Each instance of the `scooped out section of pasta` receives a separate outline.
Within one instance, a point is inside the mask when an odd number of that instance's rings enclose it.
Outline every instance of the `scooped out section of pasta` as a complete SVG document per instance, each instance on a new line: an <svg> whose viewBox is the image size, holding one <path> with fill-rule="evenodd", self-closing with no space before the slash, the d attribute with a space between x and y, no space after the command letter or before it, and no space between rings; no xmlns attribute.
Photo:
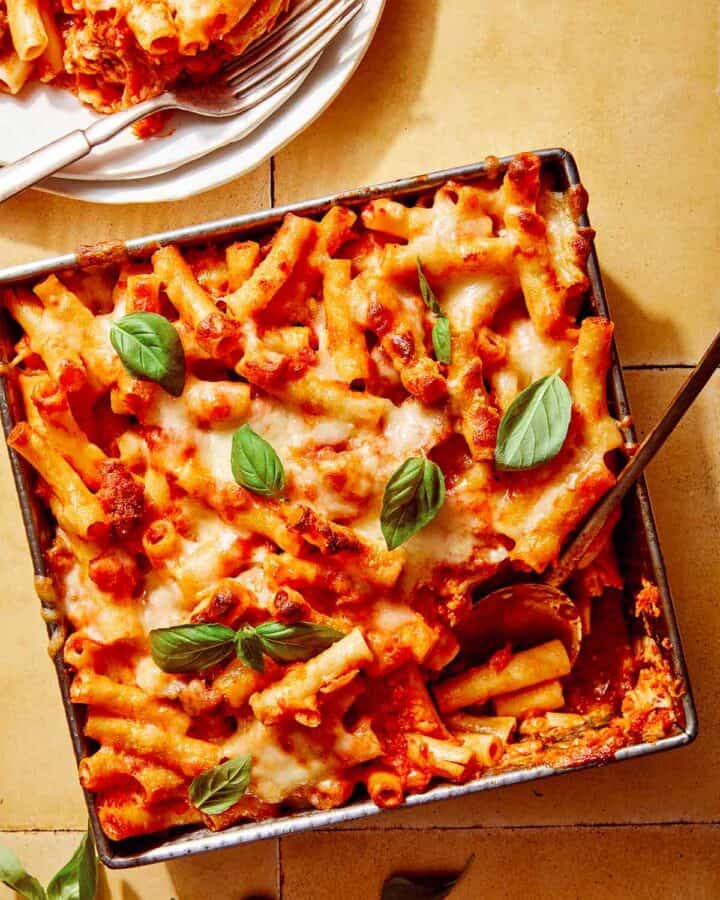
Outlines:
<svg viewBox="0 0 720 900"><path fill-rule="evenodd" d="M559 194L544 182L539 158L516 157L503 177L446 185L408 202L375 198L359 212L336 206L317 220L289 214L272 235L197 249L161 246L150 260L65 273L3 294L2 302L23 331L9 373L19 381L27 412L9 442L37 471L37 489L58 523L47 557L62 622L55 639L72 671L72 700L87 707L85 732L98 748L80 762L80 782L95 793L101 826L112 840L202 822L214 829L310 807L329 809L364 791L382 807L394 806L438 780L464 782L494 771L544 763L558 767L610 756L622 746L667 735L678 723L678 687L652 638L630 639L622 608L623 581L609 530L600 537L569 585L563 628L551 628L552 609L492 610L473 648L462 643L462 623L476 595L552 567L568 535L614 482L621 436L605 400L613 324L602 317L580 317L592 233L577 224L586 200L580 187Z"/></svg>

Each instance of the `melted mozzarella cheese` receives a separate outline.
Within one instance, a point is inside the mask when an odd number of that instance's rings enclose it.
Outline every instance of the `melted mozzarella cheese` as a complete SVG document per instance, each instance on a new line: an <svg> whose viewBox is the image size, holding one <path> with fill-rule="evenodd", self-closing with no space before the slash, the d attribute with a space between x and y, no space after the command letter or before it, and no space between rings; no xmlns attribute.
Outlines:
<svg viewBox="0 0 720 900"><path fill-rule="evenodd" d="M137 661L135 667L135 681L138 686L151 696L171 699L176 697L185 684L181 679L163 672L154 662L150 656L142 656Z"/></svg>
<svg viewBox="0 0 720 900"><path fill-rule="evenodd" d="M280 458L288 475L296 475L300 482L314 481L316 477L315 462L311 451L317 448L343 444L352 436L355 427L351 423L305 415L269 397L258 397L253 400L250 412L245 421L258 434L271 444ZM231 466L232 438L237 426L221 426L202 430L195 425L182 401L163 395L158 397L146 418L148 424L155 425L174 437L182 445L195 444L197 461L213 479L221 483L234 481Z"/></svg>
<svg viewBox="0 0 720 900"><path fill-rule="evenodd" d="M316 784L330 773L337 763L332 754L325 750L305 732L296 729L281 735L277 728L264 726L260 721L253 721L246 730L240 730L224 743L224 753L230 757L248 754L252 756L253 762L249 792L267 803L279 803L301 788Z"/></svg>
<svg viewBox="0 0 720 900"><path fill-rule="evenodd" d="M405 401L398 407L393 407L386 417L383 434L386 444L385 451L377 456L390 456L394 461L406 459L409 454L417 455L421 451L428 451L441 440L447 428L447 417L442 410L426 407L413 397Z"/></svg>
<svg viewBox="0 0 720 900"><path fill-rule="evenodd" d="M475 524L471 515L454 495L448 493L444 504L434 519L417 533L404 545L407 555L407 560L402 577L403 585L408 589L422 578L425 573L431 573L433 568L440 563L459 566L470 561L477 541L473 528Z"/></svg>
<svg viewBox="0 0 720 900"><path fill-rule="evenodd" d="M217 427L207 431L194 430L194 435L197 447L197 459L201 466L207 470L215 480L221 483L233 481L231 461L232 438L236 427L226 428Z"/></svg>
<svg viewBox="0 0 720 900"><path fill-rule="evenodd" d="M513 319L504 335L508 351L509 370L519 377L518 389L521 390L535 380L559 369L562 374L566 372L571 357L572 345L569 341L545 336L538 333L529 319L518 317Z"/></svg>
<svg viewBox="0 0 720 900"><path fill-rule="evenodd" d="M80 630L92 640L102 644L108 644L121 640L132 640L143 635L138 602L126 598L119 602L110 594L100 590L88 575L88 561L98 550L69 536L61 529L57 529L60 541L72 547L76 557L73 565L59 576L59 594L63 612L76 630Z"/></svg>
<svg viewBox="0 0 720 900"><path fill-rule="evenodd" d="M406 625L413 624L420 618L418 613L405 604L391 603L384 601L380 601L373 606L370 621L371 627L381 632L392 634L398 631Z"/></svg>
<svg viewBox="0 0 720 900"><path fill-rule="evenodd" d="M342 443L349 438L353 430L352 423L324 419L302 414L294 409L283 406L280 402L268 397L254 399L248 422L255 431L271 443L281 458L292 456L295 451L310 447L329 446Z"/></svg>
<svg viewBox="0 0 720 900"><path fill-rule="evenodd" d="M449 277L439 293L439 301L444 313L450 320L456 332L472 332L479 324L490 321L510 286L512 280L508 277L477 274L471 275L457 275Z"/></svg>
<svg viewBox="0 0 720 900"><path fill-rule="evenodd" d="M315 373L324 379L331 381L337 381L341 380L336 367L333 356L329 349L329 340L328 333L325 321L325 309L321 304L318 309L317 317L314 325L318 340L318 346L315 357L315 365L314 369Z"/></svg>
<svg viewBox="0 0 720 900"><path fill-rule="evenodd" d="M187 604L180 586L165 574L158 572L150 572L147 576L143 601L141 620L146 633L155 628L174 626L180 624L187 618Z"/></svg>
<svg viewBox="0 0 720 900"><path fill-rule="evenodd" d="M163 392L157 392L153 402L143 417L143 422L157 427L168 433L175 435L186 444L198 429L181 398L177 399L170 396Z"/></svg>
<svg viewBox="0 0 720 900"><path fill-rule="evenodd" d="M274 611L274 592L268 587L264 570L260 564L249 568L236 576L235 580L254 594L259 606L260 606L270 611Z"/></svg>
<svg viewBox="0 0 720 900"><path fill-rule="evenodd" d="M79 628L93 628L92 617L93 608L90 595L87 590L87 585L82 575L80 564L76 561L70 569L65 573L62 584L62 596L65 615Z"/></svg>
<svg viewBox="0 0 720 900"><path fill-rule="evenodd" d="M363 536L374 541L384 543L380 526L380 512L385 485L396 469L406 460L428 452L442 440L448 429L448 421L445 413L437 409L426 407L412 397L398 407L394 407L387 416L382 434L369 440L359 449L361 470L369 475L373 490L361 515L352 523L352 527Z"/></svg>

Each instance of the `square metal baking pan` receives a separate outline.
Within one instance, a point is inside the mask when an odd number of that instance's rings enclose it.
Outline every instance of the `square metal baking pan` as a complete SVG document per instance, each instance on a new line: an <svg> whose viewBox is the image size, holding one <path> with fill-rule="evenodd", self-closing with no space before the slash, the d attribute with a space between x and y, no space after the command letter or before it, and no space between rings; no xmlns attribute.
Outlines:
<svg viewBox="0 0 720 900"><path fill-rule="evenodd" d="M449 179L470 180L488 173L488 163L482 162L306 202L135 239L83 248L76 253L0 271L0 287L17 284L70 269L115 264L125 258L144 259L163 244L201 245L209 241L243 239L266 231L279 223L287 212L318 217L335 203L357 208L372 198L383 196L402 198L424 193ZM621 524L625 551L623 563L628 605L645 575L659 587L662 603L662 617L641 622L629 619L636 629L639 625L653 635L671 663L674 674L684 682L686 691L681 702L684 722L677 732L654 743L645 742L620 749L612 760L623 760L686 745L697 735L697 720L661 552L645 483L642 479L626 501ZM267 822L240 824L216 833L198 827L117 842L110 841L100 829L92 794L85 794L99 856L109 868L123 868L164 861L253 841L331 825L381 812L370 800L360 798L336 809L288 814ZM52 524L34 494L32 473L17 454L9 452L35 573L45 576L44 550L52 537ZM485 776L465 784L439 784L422 794L407 797L408 807L603 764L611 760L604 759L559 769L542 766ZM69 674L59 653L54 662L76 757L85 756L89 745L83 734L84 707L75 707L69 700ZM574 158L563 149L536 150L546 172L560 191L580 181ZM0 413L5 436L22 416L22 402L10 379L0 380ZM629 408L619 361L614 347L609 382L611 409L616 418L629 421ZM594 248L587 262L591 287L585 303L584 314L609 314ZM6 361L11 353L13 326L4 311L0 321L0 349ZM626 441L636 440L631 424L623 431ZM496 171L503 172L513 157L504 157ZM585 217L580 224L590 225Z"/></svg>

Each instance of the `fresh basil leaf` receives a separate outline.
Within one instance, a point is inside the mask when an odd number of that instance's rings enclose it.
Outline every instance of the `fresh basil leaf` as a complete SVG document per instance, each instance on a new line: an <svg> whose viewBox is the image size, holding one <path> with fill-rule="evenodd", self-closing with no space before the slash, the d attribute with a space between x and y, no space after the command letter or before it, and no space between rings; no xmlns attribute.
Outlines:
<svg viewBox="0 0 720 900"><path fill-rule="evenodd" d="M449 877L417 876L392 876L385 881L382 889L381 900L443 900L450 895L468 871L474 859L474 853L467 861L461 872L454 876Z"/></svg>
<svg viewBox="0 0 720 900"><path fill-rule="evenodd" d="M448 319L441 315L435 322L432 331L432 340L436 358L438 362L449 364L451 363L451 335Z"/></svg>
<svg viewBox="0 0 720 900"><path fill-rule="evenodd" d="M163 671L171 673L200 672L222 662L233 654L236 631L221 624L210 623L208 624L191 624L151 630L149 634L150 647L153 660Z"/></svg>
<svg viewBox="0 0 720 900"><path fill-rule="evenodd" d="M323 625L306 622L287 624L276 622L267 622L258 626L255 630L265 653L278 663L285 663L308 660L344 637L344 633Z"/></svg>
<svg viewBox="0 0 720 900"><path fill-rule="evenodd" d="M448 364L451 362L451 339L449 321L443 314L436 297L425 276L420 258L416 258L418 279L421 295L428 309L437 317L432 330L432 340L436 358L440 362Z"/></svg>
<svg viewBox="0 0 720 900"><path fill-rule="evenodd" d="M72 857L57 873L53 878L47 888L47 900L94 900L97 888L98 872L97 858L92 837L88 831L82 838L78 847Z"/></svg>
<svg viewBox="0 0 720 900"><path fill-rule="evenodd" d="M433 519L441 508L445 498L445 483L443 473L437 465L424 457L408 459L395 471L387 483L384 492L381 514L381 529L389 550L393 550L406 541Z"/></svg>
<svg viewBox="0 0 720 900"><path fill-rule="evenodd" d="M498 431L495 452L495 464L502 470L523 470L533 468L554 458L560 451L566 438L571 418L572 400L570 393L558 370L554 373L536 380L516 396L502 418Z"/></svg>
<svg viewBox="0 0 720 900"><path fill-rule="evenodd" d="M238 484L257 494L265 496L276 496L281 493L285 485L285 475L282 463L272 446L246 424L239 428L233 435L231 454L231 466L233 475Z"/></svg>
<svg viewBox="0 0 720 900"><path fill-rule="evenodd" d="M137 312L124 316L111 324L110 341L125 366L131 374L159 383L171 395L177 397L182 394L185 380L185 360L183 348L177 331L167 318L156 313L146 312Z"/></svg>
<svg viewBox="0 0 720 900"><path fill-rule="evenodd" d="M27 900L46 900L46 893L39 881L27 873L15 853L5 846L0 845L0 881Z"/></svg>
<svg viewBox="0 0 720 900"><path fill-rule="evenodd" d="M442 311L433 291L428 282L423 270L421 261L418 256L416 259L418 279L421 295L427 307L435 316L442 316Z"/></svg>
<svg viewBox="0 0 720 900"><path fill-rule="evenodd" d="M263 654L263 647L262 642L255 629L251 626L245 626L237 633L236 640L236 654L246 665L255 670L262 673L265 668Z"/></svg>
<svg viewBox="0 0 720 900"><path fill-rule="evenodd" d="M189 787L189 799L196 808L209 815L216 815L225 811L236 803L245 793L248 787L251 773L252 758L248 755L233 758L195 777Z"/></svg>

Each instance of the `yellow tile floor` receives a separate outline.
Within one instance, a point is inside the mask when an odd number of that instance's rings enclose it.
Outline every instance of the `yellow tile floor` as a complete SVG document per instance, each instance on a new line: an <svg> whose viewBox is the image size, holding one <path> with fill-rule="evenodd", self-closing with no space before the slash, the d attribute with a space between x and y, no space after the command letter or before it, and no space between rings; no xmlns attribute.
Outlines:
<svg viewBox="0 0 720 900"><path fill-rule="evenodd" d="M174 204L104 208L30 192L0 207L0 267L68 250L81 243L146 233L312 196L525 149L561 145L573 151L591 198L590 211L636 420L642 432L655 420L720 324L720 116L717 3L705 0L679 4L665 0L589 0L582 4L513 0L500 4L460 0L389 0L374 45L345 91L311 128L255 172L207 194ZM720 898L720 553L720 373L658 459L648 477L699 711L701 735L691 748L634 762L377 817L337 830L283 839L130 872L107 873L101 896L121 900L241 900L252 895L285 900L377 900L381 881L394 869L455 868L475 851L476 864L453 898L696 898ZM84 825L85 814L38 607L7 459L0 453L0 567L4 583L0 606L5 638L0 686L0 840L16 850L34 873L46 880L69 856Z"/></svg>

